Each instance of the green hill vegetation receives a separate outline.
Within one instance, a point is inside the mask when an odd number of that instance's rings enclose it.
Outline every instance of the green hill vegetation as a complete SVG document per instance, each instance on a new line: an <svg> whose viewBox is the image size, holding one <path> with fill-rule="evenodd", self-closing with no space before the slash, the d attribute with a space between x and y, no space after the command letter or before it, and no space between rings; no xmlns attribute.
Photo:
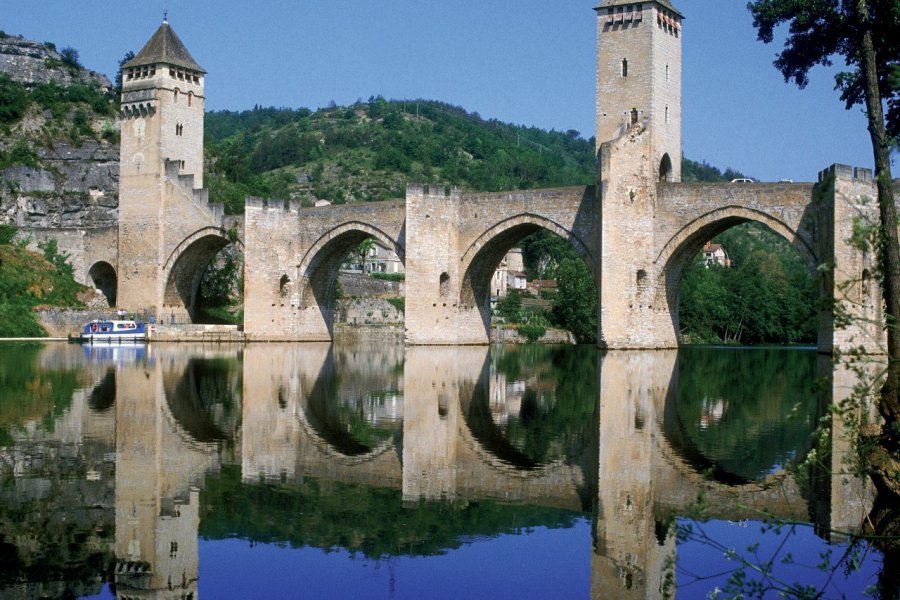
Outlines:
<svg viewBox="0 0 900 600"><path fill-rule="evenodd" d="M75 282L72 267L66 261L66 256L58 252L55 240L40 244L43 255L26 249L24 243L12 244L12 238L16 231L14 227L0 224L0 337L45 337L46 333L34 317L34 308L41 305L67 307L77 307L82 305L77 296L85 287Z"/></svg>
<svg viewBox="0 0 900 600"><path fill-rule="evenodd" d="M406 181L453 185L467 190L484 191L590 184L594 178L593 140L583 140L577 131L556 132L486 120L459 107L427 100L387 101L380 97L346 107L335 106L318 110L261 108L240 112L214 112L206 114L206 142L210 165L207 180L213 200L224 202L227 212L241 212L245 195L297 200L309 206L317 199L326 199L336 204L373 201L404 197Z"/></svg>
<svg viewBox="0 0 900 600"><path fill-rule="evenodd" d="M117 143L120 135L115 121L116 103L113 94L105 92L96 84L77 83L65 87L53 81L30 86L11 79L8 75L0 73L0 170L14 164L37 166L40 161L37 149L53 147L58 141L67 141L77 146L88 140L104 140L111 143Z"/></svg>

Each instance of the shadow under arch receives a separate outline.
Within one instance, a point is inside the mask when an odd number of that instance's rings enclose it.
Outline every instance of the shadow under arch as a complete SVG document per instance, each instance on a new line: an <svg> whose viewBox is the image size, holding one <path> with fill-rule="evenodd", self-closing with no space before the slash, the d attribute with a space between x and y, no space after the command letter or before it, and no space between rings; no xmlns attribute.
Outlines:
<svg viewBox="0 0 900 600"><path fill-rule="evenodd" d="M91 266L88 272L88 278L95 288L101 291L106 299L109 306L112 307L116 305L117 276L115 268L109 263L105 261L98 261Z"/></svg>
<svg viewBox="0 0 900 600"><path fill-rule="evenodd" d="M676 336L680 330L680 318L678 309L680 296L680 286L685 270L706 243L717 235L731 228L744 223L755 222L765 226L788 241L800 254L810 274L815 274L820 261L811 241L806 239L780 219L761 211L736 205L730 205L710 211L686 224L673 236L665 244L656 257L654 262L657 266L657 289L653 307L668 306Z"/></svg>
<svg viewBox="0 0 900 600"><path fill-rule="evenodd" d="M314 306L319 306L330 336L333 332L334 282L340 268L350 251L367 239L372 238L396 253L401 263L405 264L405 252L401 241L395 240L377 227L358 221L349 221L327 231L307 250L298 263L299 305L300 310Z"/></svg>
<svg viewBox="0 0 900 600"><path fill-rule="evenodd" d="M165 311L185 310L192 321L196 319L196 305L198 288L206 268L219 252L232 243L242 252L244 246L241 240L230 237L224 229L216 227L206 227L196 231L187 237L174 248L164 264L163 271L166 275L166 283L161 318L164 318Z"/></svg>
<svg viewBox="0 0 900 600"><path fill-rule="evenodd" d="M659 181L668 182L673 182L673 168L671 159L668 153L665 153L662 157L659 167Z"/></svg>
<svg viewBox="0 0 900 600"><path fill-rule="evenodd" d="M242 371L225 359L191 358L181 372L169 374L163 378L166 402L172 417L193 442L204 444L214 444L234 441L240 425L240 396Z"/></svg>
<svg viewBox="0 0 900 600"><path fill-rule="evenodd" d="M577 235L551 220L531 213L522 213L495 224L484 232L469 246L461 259L460 270L462 274L459 303L464 308L478 308L486 331L490 329L490 287L491 279L504 256L519 242L530 235L541 230L546 230L569 242L588 267L596 283L596 269L595 258L587 245Z"/></svg>

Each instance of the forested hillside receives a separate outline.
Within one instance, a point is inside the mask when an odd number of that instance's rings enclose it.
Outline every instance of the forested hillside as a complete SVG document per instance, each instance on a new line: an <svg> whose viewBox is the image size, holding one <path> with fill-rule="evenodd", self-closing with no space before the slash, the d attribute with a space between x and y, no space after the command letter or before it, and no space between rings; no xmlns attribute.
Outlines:
<svg viewBox="0 0 900 600"><path fill-rule="evenodd" d="M317 110L260 108L242 112L213 112L206 115L206 145L209 158L208 183L212 199L224 202L228 212L239 212L246 194L298 200L309 206L318 198L337 204L403 198L407 181L456 185L468 190L483 191L589 184L594 180L593 140L583 139L578 131L551 132L489 120L444 103L423 100L387 101L380 97L346 107L334 107Z"/></svg>

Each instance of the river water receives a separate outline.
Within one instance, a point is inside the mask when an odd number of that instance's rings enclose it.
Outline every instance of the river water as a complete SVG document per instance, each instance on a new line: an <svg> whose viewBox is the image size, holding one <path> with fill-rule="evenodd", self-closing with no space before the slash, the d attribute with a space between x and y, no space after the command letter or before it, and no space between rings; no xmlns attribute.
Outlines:
<svg viewBox="0 0 900 600"><path fill-rule="evenodd" d="M845 396L854 382L810 349L685 348L678 351L600 353L591 347L467 347L337 346L325 344L171 345L97 347L56 344L0 344L0 598L708 598L758 586L771 598L786 586L811 586L829 597L858 597L878 582L882 555L848 536L863 524L871 494L864 484L838 473L844 444L838 426L829 434L812 436L833 396ZM800 464L813 447L821 460ZM848 555L859 569L846 570Z"/></svg>

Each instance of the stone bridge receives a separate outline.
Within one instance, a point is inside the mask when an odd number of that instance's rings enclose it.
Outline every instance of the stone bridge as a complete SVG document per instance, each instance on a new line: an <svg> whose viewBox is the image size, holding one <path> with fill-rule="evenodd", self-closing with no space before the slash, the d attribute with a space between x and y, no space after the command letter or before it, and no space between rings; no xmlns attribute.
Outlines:
<svg viewBox="0 0 900 600"><path fill-rule="evenodd" d="M615 161L601 161L601 188L581 187L481 194L410 185L404 202L306 209L253 199L246 207L245 333L250 340L326 341L333 337L333 280L347 252L365 238L374 238L396 251L406 267L405 327L407 344L487 344L490 324L490 279L504 254L531 233L543 228L569 241L592 272L599 292L599 341L609 348L670 348L678 345L678 294L683 271L705 243L724 230L744 222L759 222L787 239L805 260L811 274L819 279L821 295L847 301L847 309L863 317L858 324L836 331L828 302L820 313L819 348L828 353L834 344L863 345L876 352L881 346L881 332L864 324L880 318L879 290L871 278L873 256L849 244L857 219L875 222L871 171L836 165L821 173L819 183L675 183L658 180L652 164L640 158L649 152L642 134L638 132L603 147L611 155L637 155L634 163L648 171L642 178L607 166Z"/></svg>
<svg viewBox="0 0 900 600"><path fill-rule="evenodd" d="M490 279L503 256L525 236L544 228L570 241L592 270L597 263L598 212L593 189L583 187L483 194L463 194L460 190L410 185L404 201L305 209L250 198L246 206L245 329L248 339L320 341L331 340L333 327L333 281L348 252L366 238L374 238L396 252L406 267L406 319L407 341L412 344L487 344L490 321Z"/></svg>
<svg viewBox="0 0 900 600"><path fill-rule="evenodd" d="M883 334L879 327L881 301L871 255L849 243L856 220L876 221L872 171L835 165L823 171L816 183L792 184L723 183L699 184L681 183L681 15L667 0L626 7L617 0L602 0L597 8L597 174L595 186L475 194L440 186L408 185L404 199L380 203L304 208L278 201L247 200L243 224L228 220L203 187L203 120L205 73L165 22L126 68L122 94L119 222L116 252L107 234L97 234L77 271L128 310L149 309L168 320L196 320L198 285L209 262L230 243L245 253L244 332L247 340L327 341L333 334L333 281L348 251L370 237L397 252L406 270L405 333L409 345L488 344L490 319L490 279L505 252L535 231L547 230L569 241L585 262L598 287L598 344L608 348L673 348L679 343L678 293L683 270L704 243L727 228L748 221L761 223L788 239L819 279L822 299L838 299L854 321L849 327L836 331L830 302L822 302L818 347L826 353L836 346L862 345L872 352L881 349Z"/></svg>

